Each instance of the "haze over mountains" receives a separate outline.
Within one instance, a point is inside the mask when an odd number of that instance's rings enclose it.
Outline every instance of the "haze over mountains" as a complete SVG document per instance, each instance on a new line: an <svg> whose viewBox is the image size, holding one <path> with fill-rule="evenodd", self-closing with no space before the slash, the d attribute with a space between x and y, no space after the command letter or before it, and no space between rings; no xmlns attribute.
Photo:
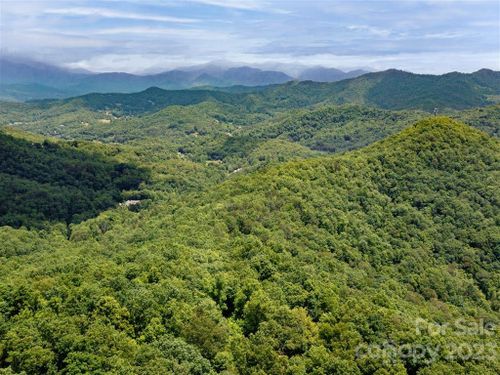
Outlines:
<svg viewBox="0 0 500 375"><path fill-rule="evenodd" d="M495 1L253 0L0 0L0 375L482 375L500 375L500 81L499 6Z"/></svg>
<svg viewBox="0 0 500 375"><path fill-rule="evenodd" d="M31 107L37 107L67 110L68 105L95 111L110 111L118 116L151 113L172 105L187 106L209 101L237 107L240 111L264 113L321 104L334 104L339 105L351 103L387 109L419 109L431 112L436 109L440 111L447 109L463 109L496 104L500 95L500 72L484 69L470 74L452 73L437 76L431 75L421 75L395 70L371 73L351 79L328 83L305 81L293 81L281 84L253 87L236 86L223 88L208 87L179 90L166 90L156 87L133 93L93 93L61 100L32 102Z"/></svg>
<svg viewBox="0 0 500 375"><path fill-rule="evenodd" d="M350 102L362 104L370 104L389 109L412 107L430 110L436 107L441 108L468 108L474 106L493 104L500 93L500 72L484 69L469 74L454 72L441 75L416 74L393 69L385 71L369 73L363 70L355 70L347 72L332 68L317 67L304 69L296 78L276 70L264 70L246 66L238 67L224 67L211 64L176 69L156 74L140 75L125 73L96 73L79 70L70 70L42 63L1 59L0 64L0 100L9 101L21 101L45 99L63 99L91 93L136 93L154 87L166 90L182 90L195 88L211 91L216 87L220 88L219 92L205 93L203 97L224 95L223 91L235 93L248 93L262 91L262 95L284 91L286 96L300 95L304 106L327 100L339 104ZM189 98L189 102L198 95L192 93L181 95L166 94L183 104L183 97ZM158 98L147 98L155 108L162 105L165 94L160 93ZM307 91L308 95L302 95L301 90ZM136 103L136 97L132 97L132 101ZM314 81L301 83L296 81ZM271 102L277 98L271 97ZM109 97L105 102L109 104Z"/></svg>
<svg viewBox="0 0 500 375"><path fill-rule="evenodd" d="M279 84L294 80L309 80L321 82L333 82L358 76L368 72L364 70L355 70L347 72L332 68L316 67L307 68L295 77L276 70L265 70L247 66L228 67L214 64L178 68L154 74L140 75L120 72L96 73L80 70L70 70L52 65L34 61L6 58L0 58L0 100L28 100L50 98L64 98L94 92L115 92L128 93L141 91L153 86L165 89L183 89L202 86L227 87L236 85L251 86L261 86L273 84Z"/></svg>
<svg viewBox="0 0 500 375"><path fill-rule="evenodd" d="M359 69L345 72L341 70L333 68L328 68L319 66L317 67L308 68L302 71L298 77L299 80L309 80L319 82L333 82L345 79L352 78L362 75L368 72L364 70Z"/></svg>

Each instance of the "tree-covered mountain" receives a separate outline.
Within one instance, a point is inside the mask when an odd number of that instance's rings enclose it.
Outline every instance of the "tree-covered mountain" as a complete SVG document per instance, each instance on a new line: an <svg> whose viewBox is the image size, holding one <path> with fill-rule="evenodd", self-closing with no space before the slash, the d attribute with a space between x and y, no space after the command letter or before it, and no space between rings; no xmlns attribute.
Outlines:
<svg viewBox="0 0 500 375"><path fill-rule="evenodd" d="M341 104L350 103L363 104L388 109L422 109L430 112L435 109L442 111L448 108L461 109L482 106L498 102L498 96L500 92L500 72L488 70L482 70L470 74L452 73L441 75L423 75L394 70L388 70L381 72L369 73L356 78L332 83L304 82L292 82L282 85L271 86L266 90L259 93L265 103L272 108L297 108L319 103L328 103Z"/></svg>
<svg viewBox="0 0 500 375"><path fill-rule="evenodd" d="M426 112L409 108L404 110L396 111L355 104L337 105L327 94L331 90L330 86L344 83L324 84L305 82L282 86L247 88L240 86L222 90L215 89L170 91L154 88L135 94L91 94L76 98L59 101L41 101L29 103L3 103L0 107L0 126L8 126L48 136L78 140L82 139L124 144L139 143L149 148L155 143L171 160L181 156L186 161L197 163L210 161L220 163L217 168L222 173L249 167L257 167L271 161L286 160L293 155L310 155L319 152L335 153L359 148L402 130L413 122L426 116ZM482 130L493 136L498 136L500 129L500 105L475 108L464 111L447 109L442 111L457 119ZM270 145L277 146L276 156L269 152ZM352 85L358 84L361 78L350 81ZM325 99L311 106L307 104ZM449 104L455 107L456 101Z"/></svg>
<svg viewBox="0 0 500 375"><path fill-rule="evenodd" d="M363 75L369 72L361 69L349 71L346 72L338 69L333 68L317 67L311 67L313 68L308 68L301 72L297 79L302 81L309 80L317 82L334 82L339 81L345 79L354 78Z"/></svg>
<svg viewBox="0 0 500 375"><path fill-rule="evenodd" d="M151 88L143 97L136 96L109 94L112 99L123 97L122 103L130 110L141 110L146 106L163 107L161 99L186 105L170 105L152 113L124 114L118 105L113 111L105 103L106 96L96 95L80 98L89 100L90 106L77 100L71 100L54 105L50 102L39 105L13 103L3 106L0 115L0 124L44 135L68 139L83 139L131 145L144 145L149 148L154 144L164 152L168 149L169 160L180 156L195 163L204 162L217 162L220 170L226 172L249 167L256 167L274 160L283 160L283 156L291 155L300 150L299 155L309 155L320 152L335 153L360 148L402 130L414 122L428 115L425 111L411 110L393 111L352 104L339 105L325 104L304 108L279 111L259 111L238 103L248 99L240 92L196 91L191 95L184 90L176 97L177 92L158 90L157 102L149 102ZM447 111L451 116L497 137L500 130L500 105L496 105L462 111ZM276 156L268 151L270 145L277 146ZM189 100L196 100L200 103L188 104ZM137 98L135 102L127 100Z"/></svg>
<svg viewBox="0 0 500 375"><path fill-rule="evenodd" d="M209 91L228 91L224 89L212 89L216 87L247 86L257 88L248 90L236 89L247 94L241 104L262 110L302 107L323 102L339 104L350 103L365 104L387 109L401 109L416 108L430 111L448 108L462 109L486 105L498 102L500 95L500 72L484 69L469 74L451 73L440 75L423 75L394 70L370 73L358 70L345 73L335 69L318 67L304 70L297 78L300 82L280 71L269 71L248 67L224 68L210 65L188 68L181 68L157 74L139 75L124 73L105 73L95 74L87 72L70 71L48 65L31 62L13 62L3 58L0 62L0 100L26 100L50 98L54 99L71 97L92 93L102 93L105 97L101 100L112 107L124 100L124 96L118 94L115 99L108 93L127 93L144 97L143 90L153 95L166 96L156 91L148 91L152 87L177 91L177 95L181 95L180 91L195 87L197 92L203 87ZM144 105L143 111L160 108ZM161 105L169 104L160 100ZM268 88L257 87L270 85ZM258 91L258 96L251 95ZM128 100L134 102L135 97ZM147 100L155 101L153 97Z"/></svg>
<svg viewBox="0 0 500 375"><path fill-rule="evenodd" d="M434 107L438 109L450 107L460 109L481 106L487 103L500 94L500 72L484 69L470 74L450 73L439 76L425 75L416 75L400 71L391 70L377 74L373 78L380 80L368 89L366 95L367 101L383 108L399 109L413 107L430 110ZM365 78L369 82L372 74L368 74Z"/></svg>
<svg viewBox="0 0 500 375"><path fill-rule="evenodd" d="M221 183L213 181L205 188L166 194L159 190L167 181L168 160L150 164L152 180L149 203L137 211L118 206L80 224L71 224L69 234L56 222L43 230L0 228L0 366L10 373L79 373L268 374L421 374L496 374L500 369L497 334L490 329L500 323L498 242L500 147L498 139L447 118L432 117L408 126L402 132L367 147L340 155L315 157L271 166L248 173L233 173ZM143 166L162 155L162 150L142 144L125 155ZM322 111L314 111L296 119L297 134L306 134ZM346 113L326 108L324 116L354 116L357 110L366 119L371 116L367 110L352 106ZM390 123L389 111L377 111L375 115ZM289 136L286 119L275 128ZM97 145L117 153L116 145ZM467 113L476 120L483 117Z"/></svg>
<svg viewBox="0 0 500 375"><path fill-rule="evenodd" d="M247 67L240 67L226 68L210 66L204 66L189 68L181 68L156 74L140 75L116 72L110 73L93 73L68 70L38 62L4 58L0 58L0 98L4 100L26 100L52 98L65 98L94 92L103 93L129 93L142 91L154 86L166 89L183 89L201 86L218 86L223 87L237 85L254 86L284 83L293 79L284 73Z"/></svg>
<svg viewBox="0 0 500 375"><path fill-rule="evenodd" d="M500 72L484 70L469 74L453 73L438 76L414 74L395 70L371 73L356 78L330 83L323 83L310 81L285 83L281 85L259 86L252 89L215 89L165 90L155 87L133 94L89 94L60 101L54 100L39 101L27 105L35 108L39 107L43 109L69 104L95 110L108 110L118 114L138 114L156 111L170 105L189 105L207 101L216 101L237 106L244 111L263 113L274 112L320 104L361 104L386 109L419 109L427 111L445 111L449 109L463 109L489 105L497 102L500 94Z"/></svg>
<svg viewBox="0 0 500 375"><path fill-rule="evenodd" d="M135 93L97 93L59 100L42 100L25 103L0 103L0 271L0 373L95 374L109 373L152 374L317 374L388 375L497 374L500 370L497 328L500 323L499 233L500 133L499 72L483 70L471 74L419 75L391 70L331 83L295 82L265 86L206 87L186 90L166 90L156 87ZM165 80L182 81L198 75L197 68L163 73ZM109 81L127 88L133 77L109 74ZM204 66L206 77L222 76L227 70ZM246 69L234 73L254 80L254 71ZM450 117L428 117L436 109ZM130 198L134 205L118 204Z"/></svg>
<svg viewBox="0 0 500 375"><path fill-rule="evenodd" d="M129 164L116 162L95 152L90 153L79 148L78 141L69 145L31 139L15 138L0 131L0 226L8 225L14 227L40 227L52 222L72 223L87 219L123 200L122 191L138 188L140 182L146 178L146 173Z"/></svg>

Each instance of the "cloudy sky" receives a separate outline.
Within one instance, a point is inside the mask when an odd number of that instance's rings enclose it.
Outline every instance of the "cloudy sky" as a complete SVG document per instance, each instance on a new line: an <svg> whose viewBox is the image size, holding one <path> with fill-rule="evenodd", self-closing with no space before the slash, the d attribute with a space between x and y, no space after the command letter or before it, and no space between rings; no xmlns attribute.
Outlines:
<svg viewBox="0 0 500 375"><path fill-rule="evenodd" d="M130 72L159 71L178 66L201 64L212 61L227 61L293 70L294 65L319 65L341 68L369 67L375 69L397 68L416 72L439 73L454 70L468 72L484 67L500 70L500 1L466 1L440 0L428 1L296 0L282 1L260 0L67 0L0 0L0 50L3 55L18 55L75 68L82 68L94 71L125 71Z"/></svg>

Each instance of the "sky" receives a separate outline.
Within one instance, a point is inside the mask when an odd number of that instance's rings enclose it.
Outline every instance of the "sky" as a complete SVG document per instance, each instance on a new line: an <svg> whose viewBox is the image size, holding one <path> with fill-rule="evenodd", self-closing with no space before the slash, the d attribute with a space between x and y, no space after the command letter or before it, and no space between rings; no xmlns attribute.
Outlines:
<svg viewBox="0 0 500 375"><path fill-rule="evenodd" d="M137 73L164 71L176 67L202 64L215 61L220 64L247 65L280 69L293 74L305 66L323 66L343 69L366 68L377 70L393 68L416 72L437 74L452 71L470 72L483 68L500 69L500 0L478 1L436 0L431 1L295 0L283 1L259 0L0 0L0 51L1 55L20 56L68 67L101 72L118 71Z"/></svg>

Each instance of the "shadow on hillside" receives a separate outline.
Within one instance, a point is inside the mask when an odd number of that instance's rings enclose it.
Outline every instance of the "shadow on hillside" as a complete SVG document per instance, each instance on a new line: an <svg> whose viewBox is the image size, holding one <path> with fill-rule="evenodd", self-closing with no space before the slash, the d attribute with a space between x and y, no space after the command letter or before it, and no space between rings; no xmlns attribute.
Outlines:
<svg viewBox="0 0 500 375"><path fill-rule="evenodd" d="M137 189L142 181L148 179L148 173L144 170L129 164L119 163L96 152L80 150L76 141L70 144L58 144L49 142L35 143L0 133L0 225L35 227L40 228L51 222L77 223L94 216L122 200L122 193L127 190Z"/></svg>

